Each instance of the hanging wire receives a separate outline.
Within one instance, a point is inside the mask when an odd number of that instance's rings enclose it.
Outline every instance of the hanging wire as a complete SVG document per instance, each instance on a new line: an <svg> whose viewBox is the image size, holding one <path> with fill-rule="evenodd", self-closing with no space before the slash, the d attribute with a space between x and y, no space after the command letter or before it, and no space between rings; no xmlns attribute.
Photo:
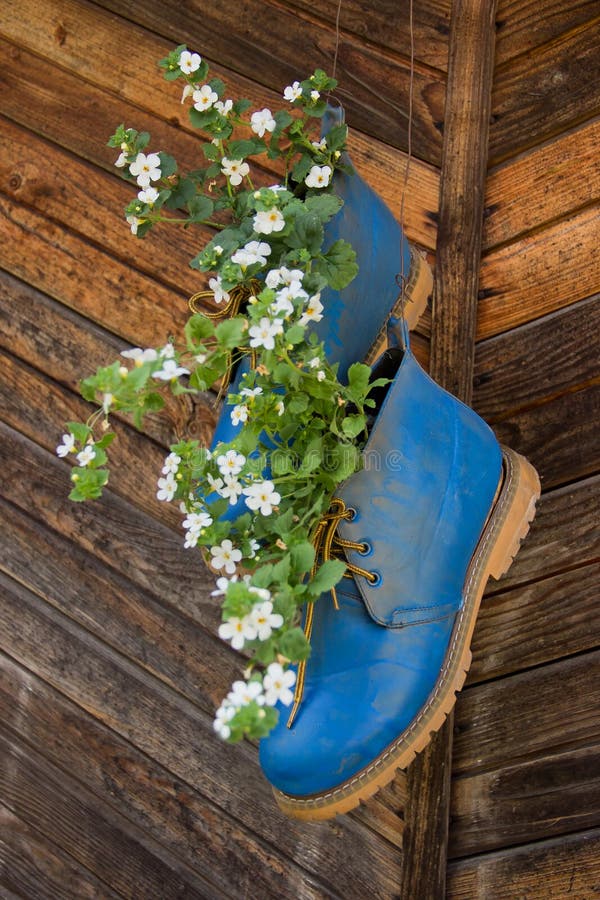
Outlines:
<svg viewBox="0 0 600 900"><path fill-rule="evenodd" d="M414 42L413 0L409 0L409 17L410 51L409 99L407 134L407 159L401 193L400 206L400 223L402 234L404 234L405 226L405 202L412 158L412 137L413 115L415 49ZM405 262L404 253L401 251L401 271L396 276L396 281L400 290L402 309L404 309L407 274L405 270Z"/></svg>
<svg viewBox="0 0 600 900"><path fill-rule="evenodd" d="M339 49L340 39L340 23L342 0L338 0L338 4L337 9L335 25L335 45L332 69L332 78L336 78L337 66Z"/></svg>

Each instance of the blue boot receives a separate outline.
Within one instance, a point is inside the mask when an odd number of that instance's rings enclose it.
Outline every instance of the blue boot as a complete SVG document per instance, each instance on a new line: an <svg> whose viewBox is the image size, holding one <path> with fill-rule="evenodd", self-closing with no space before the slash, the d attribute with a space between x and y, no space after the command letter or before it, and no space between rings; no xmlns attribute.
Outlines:
<svg viewBox="0 0 600 900"><path fill-rule="evenodd" d="M312 632L312 652L307 664L299 666L295 702L291 709L281 707L278 727L260 744L260 762L283 812L301 819L325 819L351 809L392 779L397 768L405 768L441 726L465 680L471 658L470 643L480 602L489 575L499 578L508 568L531 521L540 486L536 472L523 457L499 446L491 430L474 412L435 384L420 367L408 347L408 333L404 330L404 349L388 349L376 369L378 376L398 369L384 396L364 452L365 468L342 485L323 525L340 557L345 557L349 570L333 596L324 594L308 613L304 629Z"/></svg>
<svg viewBox="0 0 600 900"><path fill-rule="evenodd" d="M432 275L427 262L409 245L400 226L384 202L357 173L349 175L337 170L334 177L336 192L344 202L343 208L325 225L325 251L340 238L348 241L356 251L359 272L355 279L340 292L327 288L321 292L324 314L322 320L313 326L314 333L324 342L327 359L332 364L339 363L338 377L343 381L349 366L356 361L370 363L381 353L386 341L386 324L391 315L399 315L401 311L396 275L402 271L407 273L404 316L412 329L424 311L432 286ZM231 408L225 405L222 409L213 437L212 449L219 443L232 441L240 429L230 421ZM323 119L322 134L343 121L343 109L329 107ZM242 377L250 369L247 357L237 366L229 392L239 393ZM232 518L245 511L244 504L239 504L227 514Z"/></svg>

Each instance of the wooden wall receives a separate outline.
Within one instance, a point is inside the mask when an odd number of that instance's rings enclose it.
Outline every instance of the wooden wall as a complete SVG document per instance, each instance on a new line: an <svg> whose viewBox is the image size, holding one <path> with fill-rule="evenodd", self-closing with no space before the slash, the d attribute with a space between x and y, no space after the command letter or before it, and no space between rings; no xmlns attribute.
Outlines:
<svg viewBox="0 0 600 900"><path fill-rule="evenodd" d="M145 437L121 421L117 459L105 499L82 507L68 502L68 466L54 455L63 421L86 414L75 387L79 378L130 345L157 345L186 318L186 298L201 285L186 263L196 252L198 235L164 232L137 242L120 215L131 194L115 172L106 140L119 122L152 132L154 146L170 150L184 166L194 166L198 144L178 104L178 89L163 82L153 63L175 44L185 42L208 57L232 90L271 106L284 85L318 65L329 69L334 51L337 0L245 0L240 4L119 0L0 0L0 252L2 528L0 567L0 884L7 897L243 898L398 898L407 860L402 853L406 780L402 774L363 809L320 826L293 823L277 813L251 745L225 747L212 736L212 714L240 663L215 636L218 610L201 562L184 549L178 513L153 497L165 447L182 431L208 441L216 413L211 397L171 404ZM489 590L475 635L473 667L455 716L447 897L464 899L598 897L600 854L598 616L594 615L599 553L598 333L600 324L600 156L600 10L597 2L499 0L475 356L474 405L506 443L529 455L542 477L544 493L532 532L507 577ZM409 71L407 2L343 0L338 68L357 167L398 213L406 156ZM435 259L452 5L450 0L415 0L415 68L414 153L406 205L407 233ZM428 357L429 321L426 317L414 342L423 361Z"/></svg>

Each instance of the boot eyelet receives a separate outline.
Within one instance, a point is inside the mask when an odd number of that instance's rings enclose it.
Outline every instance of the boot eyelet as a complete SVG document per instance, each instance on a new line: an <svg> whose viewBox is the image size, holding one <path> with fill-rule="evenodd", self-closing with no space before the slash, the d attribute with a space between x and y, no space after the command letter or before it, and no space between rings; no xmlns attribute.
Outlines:
<svg viewBox="0 0 600 900"><path fill-rule="evenodd" d="M352 507L348 507L345 512L346 512L346 517L347 521L351 522L356 520L358 516L358 513L356 509Z"/></svg>
<svg viewBox="0 0 600 900"><path fill-rule="evenodd" d="M377 571L370 571L368 579L369 585L372 587L379 587L382 583L383 580L381 574Z"/></svg>
<svg viewBox="0 0 600 900"><path fill-rule="evenodd" d="M369 556L373 551L372 546L368 540L364 540L362 543L361 548L356 551L361 556Z"/></svg>

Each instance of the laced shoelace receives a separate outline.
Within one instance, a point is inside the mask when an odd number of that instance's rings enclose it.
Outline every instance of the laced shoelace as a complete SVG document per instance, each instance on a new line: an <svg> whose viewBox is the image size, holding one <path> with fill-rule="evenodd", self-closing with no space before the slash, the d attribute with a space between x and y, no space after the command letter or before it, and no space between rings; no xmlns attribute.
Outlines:
<svg viewBox="0 0 600 900"><path fill-rule="evenodd" d="M328 512L319 520L313 540L316 554L310 577L314 577L319 566L324 562L331 559L342 559L346 565L344 577L348 578L355 574L363 577L373 585L377 580L377 575L348 561L343 551L350 550L364 553L369 549L367 544L343 539L337 533L338 524L343 520L352 521L356 512L340 498L333 498ZM301 661L298 666L296 683L292 708L287 723L289 729L292 725L303 698L306 670L306 661ZM307 603L304 633L309 642L312 632L314 612L314 603ZM339 610L336 588L332 587L331 592L334 608Z"/></svg>
<svg viewBox="0 0 600 900"><path fill-rule="evenodd" d="M235 317L246 302L253 296L261 291L264 285L256 279L251 279L249 284L236 286L229 291L229 299L224 307L214 312L210 312L198 306L198 301L214 298L214 291L200 291L191 296L188 301L189 309L195 314L201 314L212 320L220 320ZM219 401L231 383L234 364L234 356L231 350L228 354L227 369L222 379L217 400ZM256 368L256 354L255 350L245 351L249 353L251 367Z"/></svg>

